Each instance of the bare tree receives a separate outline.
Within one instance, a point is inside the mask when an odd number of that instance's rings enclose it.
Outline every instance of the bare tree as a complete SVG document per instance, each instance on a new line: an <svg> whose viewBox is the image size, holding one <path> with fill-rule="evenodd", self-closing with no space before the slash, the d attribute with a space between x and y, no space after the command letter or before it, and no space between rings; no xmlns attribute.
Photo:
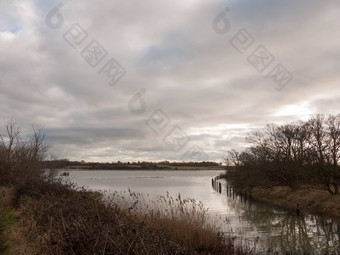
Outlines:
<svg viewBox="0 0 340 255"><path fill-rule="evenodd" d="M339 194L338 183L340 176L339 160L340 156L340 115L329 115L326 122L328 130L328 135L326 141L328 145L328 152L326 155L326 157L328 165L327 173L329 176L329 185L332 185L334 189L334 194ZM329 190L332 187L328 187Z"/></svg>
<svg viewBox="0 0 340 255"><path fill-rule="evenodd" d="M331 115L326 118L323 114L319 114L310 117L309 121L281 125L269 124L263 130L257 131L245 139L251 144L251 147L240 153L233 150L229 152L229 156L228 163L234 166L232 175L235 180L240 183L250 183L250 179L253 184L262 185L271 184L288 185L293 189L298 188L302 184L322 184L329 193L334 194L339 194L340 168L339 164L340 156L340 114L335 116Z"/></svg>
<svg viewBox="0 0 340 255"><path fill-rule="evenodd" d="M22 182L32 182L44 179L43 161L45 158L47 147L45 143L45 136L41 129L32 128L34 132L32 136L24 138L21 135L21 128L12 120L5 122L5 134L0 136L0 168L1 182L7 184Z"/></svg>

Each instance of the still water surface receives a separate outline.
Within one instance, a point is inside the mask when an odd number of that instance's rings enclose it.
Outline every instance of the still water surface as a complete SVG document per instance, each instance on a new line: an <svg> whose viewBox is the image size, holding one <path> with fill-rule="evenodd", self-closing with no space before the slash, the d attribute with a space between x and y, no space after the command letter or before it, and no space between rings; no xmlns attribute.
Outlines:
<svg viewBox="0 0 340 255"><path fill-rule="evenodd" d="M222 171L148 171L84 171L70 171L69 179L81 186L92 190L107 191L111 192L132 190L143 194L155 199L160 195L164 196L169 192L171 196L176 197L179 193L182 198L192 198L203 203L208 210L209 216L220 226L221 230L234 237L241 242L247 242L252 245L256 245L257 254L340 254L340 225L333 220L313 215L296 216L294 212L275 207L270 205L253 201L243 201L238 197L231 197L227 196L225 187L226 183L222 183L222 194L217 193L212 187L211 178L219 175Z"/></svg>

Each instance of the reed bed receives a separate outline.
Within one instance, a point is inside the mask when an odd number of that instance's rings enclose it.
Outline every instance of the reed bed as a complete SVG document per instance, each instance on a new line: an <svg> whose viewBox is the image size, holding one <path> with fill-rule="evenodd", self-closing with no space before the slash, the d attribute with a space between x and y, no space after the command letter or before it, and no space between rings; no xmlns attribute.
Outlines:
<svg viewBox="0 0 340 255"><path fill-rule="evenodd" d="M44 254L48 255L77 254L165 254L251 254L249 248L236 246L233 239L226 236L207 220L207 211L200 202L187 198L183 199L180 195L172 198L169 194L161 196L154 200L130 190L124 193L116 193L108 194L88 191L71 183L66 184L56 181L32 187L28 186L19 188L5 194L12 194L12 207L18 216L17 221L8 233L9 254L22 254L29 255ZM9 199L6 195L6 204Z"/></svg>

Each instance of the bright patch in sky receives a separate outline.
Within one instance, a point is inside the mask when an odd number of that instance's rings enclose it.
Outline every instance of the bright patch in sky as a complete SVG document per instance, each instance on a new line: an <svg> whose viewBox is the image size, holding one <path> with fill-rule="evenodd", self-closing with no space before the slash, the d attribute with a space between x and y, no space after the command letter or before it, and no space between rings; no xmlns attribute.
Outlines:
<svg viewBox="0 0 340 255"><path fill-rule="evenodd" d="M0 32L0 39L9 40L13 39L15 36L15 34L11 32L7 31L3 32Z"/></svg>
<svg viewBox="0 0 340 255"><path fill-rule="evenodd" d="M272 115L276 117L293 116L298 116L300 120L305 120L309 119L310 115L312 115L316 113L315 109L307 102L302 102L297 104L284 106L285 107L279 108L281 109Z"/></svg>
<svg viewBox="0 0 340 255"><path fill-rule="evenodd" d="M213 135L224 135L229 132L236 130L239 130L248 129L252 126L249 124L222 124L220 125L207 127L201 128L195 128L189 131L189 134L192 135L200 135L204 134Z"/></svg>

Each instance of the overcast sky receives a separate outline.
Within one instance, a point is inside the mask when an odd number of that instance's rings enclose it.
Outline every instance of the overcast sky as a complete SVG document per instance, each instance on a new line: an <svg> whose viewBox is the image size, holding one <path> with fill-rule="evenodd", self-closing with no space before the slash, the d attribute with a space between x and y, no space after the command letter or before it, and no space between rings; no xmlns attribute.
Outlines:
<svg viewBox="0 0 340 255"><path fill-rule="evenodd" d="M335 114L339 112L340 100L340 1L320 0L235 0L229 1L187 0L159 1L120 0L112 1L107 0L87 1L9 0L0 2L0 119L5 120L13 117L22 127L24 133L30 131L32 124L44 128L51 152L59 157L74 160L98 161L179 160L221 160L231 148L241 149L246 145L244 138L251 131L272 122L281 123L305 119L313 113Z"/></svg>

